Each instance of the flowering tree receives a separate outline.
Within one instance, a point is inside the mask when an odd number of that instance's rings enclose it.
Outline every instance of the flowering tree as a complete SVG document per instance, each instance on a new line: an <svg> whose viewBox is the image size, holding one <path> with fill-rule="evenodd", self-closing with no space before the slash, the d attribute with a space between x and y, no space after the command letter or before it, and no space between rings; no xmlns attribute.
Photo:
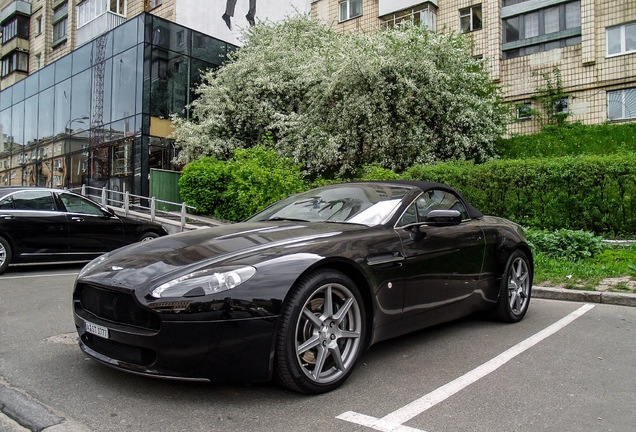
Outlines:
<svg viewBox="0 0 636 432"><path fill-rule="evenodd" d="M198 91L199 98L192 104L192 117L188 119L173 118L180 162L186 163L206 154L227 159L235 148L250 147L262 143L265 136L280 154L303 164L309 173L322 176L345 175L368 163L399 171L413 164L441 160L485 160L493 156L495 140L505 132L507 114L498 89L490 80L480 61L470 55L470 41L462 35L431 33L418 26L407 25L369 35L340 33L307 17L298 16L276 24L260 24L248 30L244 47L232 54L228 63L216 71L207 72Z"/></svg>

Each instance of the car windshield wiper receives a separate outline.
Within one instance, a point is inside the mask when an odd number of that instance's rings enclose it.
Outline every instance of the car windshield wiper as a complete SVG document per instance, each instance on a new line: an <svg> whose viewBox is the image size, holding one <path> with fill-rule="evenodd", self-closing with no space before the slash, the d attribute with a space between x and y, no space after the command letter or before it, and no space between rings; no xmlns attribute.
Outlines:
<svg viewBox="0 0 636 432"><path fill-rule="evenodd" d="M285 221L304 222L311 222L311 221L303 219L295 218L284 217L280 217L276 216L278 217L272 217L265 220L268 221Z"/></svg>

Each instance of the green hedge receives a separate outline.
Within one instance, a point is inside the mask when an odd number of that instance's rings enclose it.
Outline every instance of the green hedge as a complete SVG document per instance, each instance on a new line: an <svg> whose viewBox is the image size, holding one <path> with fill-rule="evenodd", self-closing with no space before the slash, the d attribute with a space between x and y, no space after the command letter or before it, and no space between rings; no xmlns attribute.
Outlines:
<svg viewBox="0 0 636 432"><path fill-rule="evenodd" d="M199 214L211 215L219 219L229 221L241 221L270 204L290 194L306 189L307 185L302 176L300 168L289 159L280 157L276 152L260 145L249 149L236 149L232 158L226 162L209 157L202 158L187 165L183 170L179 183L181 195L187 204L195 206Z"/></svg>
<svg viewBox="0 0 636 432"><path fill-rule="evenodd" d="M580 123L566 123L559 126L549 125L544 127L541 132L529 135L520 135L500 140L497 146L502 159L519 159L539 157L553 157L591 155L605 155L626 152L636 152L636 123L584 125Z"/></svg>
<svg viewBox="0 0 636 432"><path fill-rule="evenodd" d="M508 218L526 226L547 229L568 229L592 231L598 234L621 235L636 235L636 153L624 153L606 156L591 156L514 160L495 160L479 165L468 163L447 163L429 166L414 166L404 173L404 178L443 182L460 190L472 204L484 213Z"/></svg>

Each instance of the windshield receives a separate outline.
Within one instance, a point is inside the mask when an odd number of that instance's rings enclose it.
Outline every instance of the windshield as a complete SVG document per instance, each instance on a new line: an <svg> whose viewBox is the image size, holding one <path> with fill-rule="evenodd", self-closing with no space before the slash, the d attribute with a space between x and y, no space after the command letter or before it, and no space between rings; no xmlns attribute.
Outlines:
<svg viewBox="0 0 636 432"><path fill-rule="evenodd" d="M285 220L311 222L343 222L368 225L376 225L386 222L399 206L403 198L411 188L404 186L394 186L378 184L341 184L322 187L291 196L276 203L247 220L250 221Z"/></svg>

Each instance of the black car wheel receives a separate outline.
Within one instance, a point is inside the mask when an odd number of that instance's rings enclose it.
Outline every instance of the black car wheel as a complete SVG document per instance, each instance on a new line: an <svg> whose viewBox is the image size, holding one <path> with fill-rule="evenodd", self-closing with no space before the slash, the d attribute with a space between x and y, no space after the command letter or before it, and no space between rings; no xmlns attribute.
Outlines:
<svg viewBox="0 0 636 432"><path fill-rule="evenodd" d="M152 240L159 237L159 236L157 233L153 232L145 232L139 237L138 241L141 242Z"/></svg>
<svg viewBox="0 0 636 432"><path fill-rule="evenodd" d="M11 261L12 255L11 249L9 244L7 240L0 236L0 274L2 274L6 269Z"/></svg>
<svg viewBox="0 0 636 432"><path fill-rule="evenodd" d="M364 307L359 291L353 282L343 274L332 270L316 271L304 278L296 285L288 301L283 309L276 347L276 376L279 382L293 390L309 394L317 394L331 391L343 383L354 369L362 350L365 333L365 315Z"/></svg>
<svg viewBox="0 0 636 432"><path fill-rule="evenodd" d="M532 273L528 258L524 252L516 249L509 258L504 271L500 289L499 299L496 306L495 313L496 318L502 321L512 323L520 321L525 315L528 309L531 295L532 281Z"/></svg>

